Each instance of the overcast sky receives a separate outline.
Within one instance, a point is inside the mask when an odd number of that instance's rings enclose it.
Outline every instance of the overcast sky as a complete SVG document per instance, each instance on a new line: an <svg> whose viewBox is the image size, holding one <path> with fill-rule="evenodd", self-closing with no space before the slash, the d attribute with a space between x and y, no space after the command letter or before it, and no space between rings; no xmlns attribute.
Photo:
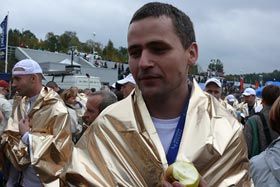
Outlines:
<svg viewBox="0 0 280 187"><path fill-rule="evenodd" d="M172 4L187 13L194 23L199 50L199 56L198 63L205 72L211 59L220 59L224 66L224 70L226 74L234 74L272 72L274 70L280 70L280 0L181 0L171 0L167 1L160 1ZM134 12L142 5L151 1L143 0L34 0L1 0L0 13L1 22L9 11L9 29L29 30L36 35L37 38L44 39L48 31L60 35L67 31L74 31L82 42L91 39L104 45L107 45L109 39L113 42L115 47L127 47L127 39L126 39L128 24Z"/></svg>

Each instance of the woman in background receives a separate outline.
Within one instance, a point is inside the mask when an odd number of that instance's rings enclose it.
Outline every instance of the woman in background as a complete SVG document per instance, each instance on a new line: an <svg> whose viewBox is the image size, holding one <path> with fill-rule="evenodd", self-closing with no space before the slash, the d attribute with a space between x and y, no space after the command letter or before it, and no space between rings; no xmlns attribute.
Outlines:
<svg viewBox="0 0 280 187"><path fill-rule="evenodd" d="M82 131L82 125L78 123L78 119L77 114L74 108L74 107L76 103L76 96L75 92L71 89L67 89L62 92L61 97L66 105L71 118L71 125L72 139L75 144L77 140L77 139Z"/></svg>

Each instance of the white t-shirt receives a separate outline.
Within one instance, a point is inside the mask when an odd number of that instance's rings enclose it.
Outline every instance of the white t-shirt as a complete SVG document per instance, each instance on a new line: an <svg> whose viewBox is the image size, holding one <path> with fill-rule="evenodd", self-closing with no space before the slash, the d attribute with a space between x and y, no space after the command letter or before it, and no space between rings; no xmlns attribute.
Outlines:
<svg viewBox="0 0 280 187"><path fill-rule="evenodd" d="M179 117L171 119L160 119L152 117L152 120L154 124L160 139L164 149L165 153L167 154L169 148L174 134L179 120L180 116Z"/></svg>

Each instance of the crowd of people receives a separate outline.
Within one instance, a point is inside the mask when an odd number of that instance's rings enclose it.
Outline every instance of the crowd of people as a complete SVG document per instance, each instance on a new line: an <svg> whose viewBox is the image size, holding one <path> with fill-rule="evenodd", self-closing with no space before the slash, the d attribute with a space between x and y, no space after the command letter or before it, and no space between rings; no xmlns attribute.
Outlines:
<svg viewBox="0 0 280 187"><path fill-rule="evenodd" d="M9 187L22 186L27 187L56 186L141 186L184 187L180 181L169 182L165 178L167 167L177 161L191 162L196 168L200 175L199 187L223 187L236 186L241 187L280 186L279 160L280 106L280 87L273 85L268 85L263 89L261 98L257 98L254 88L246 88L242 93L240 100L232 93L223 98L221 82L216 78L211 78L206 81L203 91L196 81L188 79L188 69L195 64L198 58L198 47L192 21L185 13L170 4L152 2L144 5L135 12L129 24L127 37L130 74L109 87L105 85L99 90L86 89L81 91L78 87L62 89L53 80L42 86L44 77L41 67L36 61L29 59L19 61L12 67L12 84L0 79L0 93L1 173L2 185ZM6 97L12 88L17 94L9 102Z"/></svg>

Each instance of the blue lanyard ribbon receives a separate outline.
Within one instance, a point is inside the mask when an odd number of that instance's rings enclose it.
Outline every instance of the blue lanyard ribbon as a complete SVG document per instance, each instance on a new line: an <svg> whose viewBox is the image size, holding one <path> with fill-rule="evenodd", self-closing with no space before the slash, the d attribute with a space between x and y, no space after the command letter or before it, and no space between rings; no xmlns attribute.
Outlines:
<svg viewBox="0 0 280 187"><path fill-rule="evenodd" d="M182 136L184 128L186 117L187 112L190 98L190 94L189 94L186 99L183 110L181 114L172 139L168 152L166 156L167 160L169 165L175 162L178 152Z"/></svg>

